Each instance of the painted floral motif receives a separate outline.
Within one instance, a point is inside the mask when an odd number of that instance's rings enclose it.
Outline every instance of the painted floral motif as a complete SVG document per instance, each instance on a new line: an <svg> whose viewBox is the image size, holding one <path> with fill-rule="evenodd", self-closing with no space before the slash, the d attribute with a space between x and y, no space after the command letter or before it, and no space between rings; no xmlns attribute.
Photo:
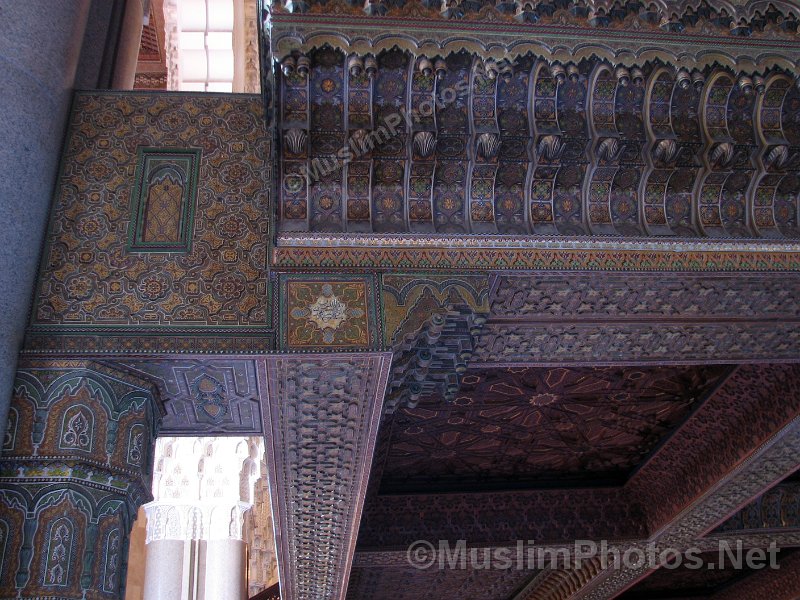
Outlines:
<svg viewBox="0 0 800 600"><path fill-rule="evenodd" d="M116 592L118 585L118 574L120 543L120 536L119 531L115 529L109 534L106 542L105 563L105 571L103 579L103 591L110 593Z"/></svg>
<svg viewBox="0 0 800 600"><path fill-rule="evenodd" d="M52 524L44 576L44 585L49 586L66 586L69 582L69 566L73 535L72 524L66 519L61 519Z"/></svg>
<svg viewBox="0 0 800 600"><path fill-rule="evenodd" d="M85 215L77 221L75 229L77 234L86 239L96 239L102 237L107 228L101 216L95 215Z"/></svg>
<svg viewBox="0 0 800 600"><path fill-rule="evenodd" d="M221 382L207 373L203 373L195 379L192 385L192 390L194 397L194 405L198 418L205 420L209 420L215 423L222 421L229 412L229 403L227 399L225 387Z"/></svg>
<svg viewBox="0 0 800 600"><path fill-rule="evenodd" d="M327 284L323 286L322 293L312 305L308 309L310 314L308 318L313 322L321 329L337 329L347 318L347 305L335 296L330 285Z"/></svg>
<svg viewBox="0 0 800 600"><path fill-rule="evenodd" d="M93 281L87 275L77 275L68 279L66 283L67 298L75 300L84 300L88 298L94 293L95 288Z"/></svg>
<svg viewBox="0 0 800 600"><path fill-rule="evenodd" d="M339 346L366 346L370 344L371 336L368 314L367 284L364 280L354 281L321 281L311 282L290 280L287 284L289 307L287 318L288 342L290 346L320 346L324 347Z"/></svg>
<svg viewBox="0 0 800 600"><path fill-rule="evenodd" d="M218 234L223 238L232 239L237 239L243 237L248 231L248 225L247 221L242 215L236 214L231 214L220 219L217 229Z"/></svg>
<svg viewBox="0 0 800 600"><path fill-rule="evenodd" d="M245 282L243 277L236 273L229 273L216 276L211 285L214 295L223 300L229 301L241 298L245 290Z"/></svg>
<svg viewBox="0 0 800 600"><path fill-rule="evenodd" d="M91 443L93 419L84 408L80 407L68 411L65 415L65 422L61 440L61 447L67 449L91 450Z"/></svg>
<svg viewBox="0 0 800 600"><path fill-rule="evenodd" d="M170 293L170 281L167 275L162 273L152 273L144 276L139 282L138 289L143 297L148 300L153 301L164 299Z"/></svg>
<svg viewBox="0 0 800 600"><path fill-rule="evenodd" d="M136 425L131 429L128 450L127 463L138 466L142 464L144 435L144 428L140 425Z"/></svg>

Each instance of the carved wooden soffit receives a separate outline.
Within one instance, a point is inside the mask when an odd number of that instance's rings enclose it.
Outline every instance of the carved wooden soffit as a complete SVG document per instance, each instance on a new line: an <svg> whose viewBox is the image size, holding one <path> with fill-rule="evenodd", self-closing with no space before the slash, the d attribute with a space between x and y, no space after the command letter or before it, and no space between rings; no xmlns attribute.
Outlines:
<svg viewBox="0 0 800 600"><path fill-rule="evenodd" d="M733 240L789 243L800 235L797 198L792 194L800 183L800 130L792 119L800 106L800 92L789 64L777 69L742 61L729 68L692 64L664 67L669 56L641 56L628 66L615 55L606 60L599 54L547 57L533 50L501 58L482 58L472 50L458 52L448 48L421 56L398 45L364 50L330 44L308 51L295 46L279 65L280 114L276 115L280 140L279 229L282 233L460 235L590 237L704 240L717 244Z"/></svg>
<svg viewBox="0 0 800 600"><path fill-rule="evenodd" d="M282 600L344 600L346 591L391 360L391 353L353 353L334 355L270 356L258 361L259 379L266 384L267 394L262 400L269 442L266 451L276 532Z"/></svg>

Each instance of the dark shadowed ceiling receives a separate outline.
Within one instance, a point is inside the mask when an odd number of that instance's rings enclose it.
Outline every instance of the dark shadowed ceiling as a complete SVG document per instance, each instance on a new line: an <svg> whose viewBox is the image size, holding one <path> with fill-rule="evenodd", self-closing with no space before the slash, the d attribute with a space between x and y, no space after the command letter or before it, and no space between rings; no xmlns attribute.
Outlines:
<svg viewBox="0 0 800 600"><path fill-rule="evenodd" d="M381 432L390 441L380 489L384 494L434 491L608 485L622 485L631 473L689 414L712 391L729 369L722 366L672 366L662 367L543 368L515 367L469 370L463 378L461 391L451 403L437 397L425 397L416 408L403 408L390 418Z"/></svg>

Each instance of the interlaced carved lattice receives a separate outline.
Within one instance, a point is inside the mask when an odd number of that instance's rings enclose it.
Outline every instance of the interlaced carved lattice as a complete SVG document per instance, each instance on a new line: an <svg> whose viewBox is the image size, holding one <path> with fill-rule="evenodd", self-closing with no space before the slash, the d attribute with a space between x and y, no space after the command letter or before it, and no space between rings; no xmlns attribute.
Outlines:
<svg viewBox="0 0 800 600"><path fill-rule="evenodd" d="M279 547L279 567L285 596L297 600L343 600L345 592L377 429L389 363L388 354L357 354L345 356L270 357L265 360L263 375L269 382L268 404L264 430L271 432L272 441L267 450L268 467L277 480L272 488L273 508L276 512L275 522L283 537Z"/></svg>
<svg viewBox="0 0 800 600"><path fill-rule="evenodd" d="M183 192L183 182L170 172L155 180L151 180L145 207L142 239L146 242L175 242L180 241L180 226Z"/></svg>

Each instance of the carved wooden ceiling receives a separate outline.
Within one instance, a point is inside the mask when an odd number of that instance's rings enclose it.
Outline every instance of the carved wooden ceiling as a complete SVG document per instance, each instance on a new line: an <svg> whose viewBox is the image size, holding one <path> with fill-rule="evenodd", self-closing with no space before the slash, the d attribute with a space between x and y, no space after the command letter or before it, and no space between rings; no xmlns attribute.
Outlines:
<svg viewBox="0 0 800 600"><path fill-rule="evenodd" d="M278 111L281 138L281 231L448 233L776 238L797 238L800 176L800 93L790 74L776 69L749 75L719 68L677 69L652 60L630 68L594 58L562 63L526 55L503 61L478 58L464 51L430 59L396 49L364 56L348 55L328 46L284 58L279 76Z"/></svg>
<svg viewBox="0 0 800 600"><path fill-rule="evenodd" d="M488 489L617 485L624 484L633 469L712 391L729 369L723 366L704 367L508 368L470 370L463 376L461 390L450 403L439 397L424 397L415 408L403 408L381 429L390 439L380 491L401 493L455 490L475 491Z"/></svg>
<svg viewBox="0 0 800 600"><path fill-rule="evenodd" d="M715 564L716 569L691 569L684 564L668 569L660 569L632 588L619 596L619 600L666 600L715 598L717 591L721 593L754 574L758 570L745 567L735 568L730 564L720 563L720 552L708 552L697 555L704 564ZM787 549L781 556L781 560L788 560L797 550Z"/></svg>
<svg viewBox="0 0 800 600"><path fill-rule="evenodd" d="M410 570L406 550L414 540L466 540L474 548L507 548L513 553L515 539L534 540L538 547L571 548L571 539L613 540L622 549L654 540L667 548L697 548L702 558L717 559L719 542L765 549L772 540L782 547L798 546L796 450L779 451L759 467L749 448L763 447L756 432L762 425L769 429L797 411L774 399L777 387L788 386L782 398L797 404L797 368L742 366L733 371L725 366L581 368L528 367L468 370L453 403L424 395L414 409L402 408L383 418L347 597L352 600L386 598L464 598L488 600L596 599L759 598L758 589L772 589L776 598L794 599L798 581L796 553L780 551L781 571L718 569L602 569L590 563L579 570L525 570L522 578L516 569ZM632 477L615 485L569 487L563 480L560 488L480 491L475 478L514 477L505 466L515 461L514 447L536 458L537 437L559 444L545 455L550 463L581 457L581 443L588 439L593 450L608 442L605 456L639 463ZM787 468L779 483L737 513L744 497L756 489L751 477L775 478L767 472L782 463ZM511 413L551 410L546 420L510 424L494 418L494 411L510 409ZM648 441L657 449L643 460L637 444L648 427L659 432ZM396 474L404 469L406 473L430 475L426 480L407 478L403 491ZM611 432L606 438L581 438L584 431ZM627 439L628 450L617 455L614 442L635 435ZM603 476L603 456L598 470L583 464L584 473ZM708 473L729 468L723 465L739 465L724 478ZM409 444L407 439L428 434L428 444ZM784 417L769 413L780 405L788 409ZM468 481L471 487L454 488L452 481ZM707 533L731 514L726 526ZM397 432L399 423L417 430ZM504 432L503 445L490 447ZM501 424L504 431L483 431ZM676 420L688 415L684 423L675 427ZM513 437L521 433L530 436L524 440Z"/></svg>

